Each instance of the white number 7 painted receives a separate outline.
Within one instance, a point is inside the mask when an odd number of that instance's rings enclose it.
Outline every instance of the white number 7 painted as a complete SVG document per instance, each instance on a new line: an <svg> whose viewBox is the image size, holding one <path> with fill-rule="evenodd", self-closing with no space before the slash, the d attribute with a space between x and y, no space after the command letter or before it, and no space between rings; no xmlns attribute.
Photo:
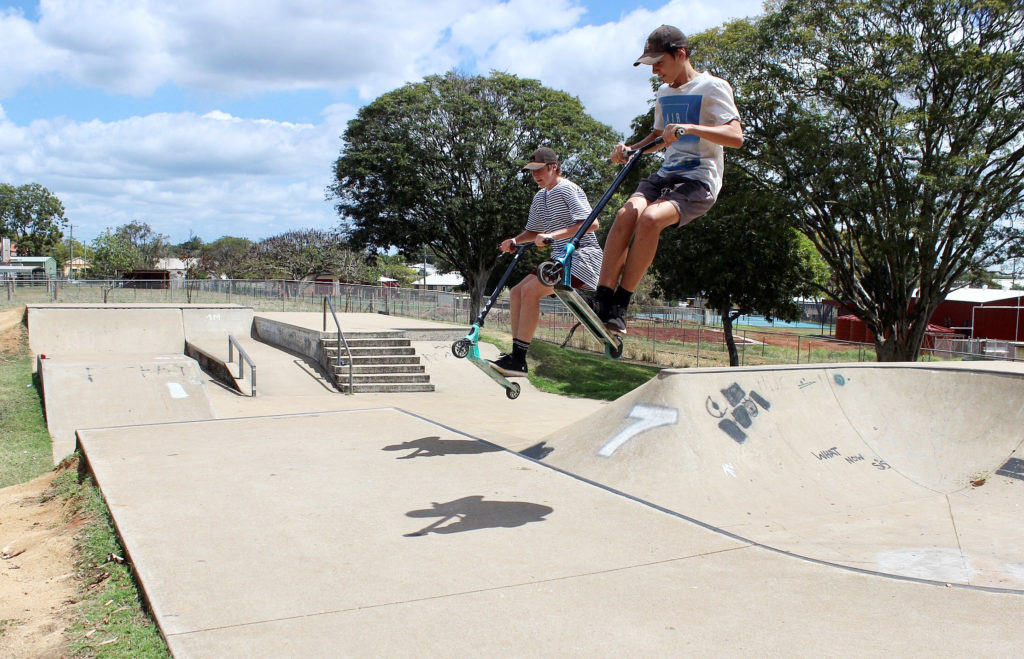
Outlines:
<svg viewBox="0 0 1024 659"><path fill-rule="evenodd" d="M598 452L600 457L610 457L620 447L635 436L641 433L659 426L672 425L678 423L679 414L676 408L652 406L636 404L626 417L638 420L627 426L604 444Z"/></svg>

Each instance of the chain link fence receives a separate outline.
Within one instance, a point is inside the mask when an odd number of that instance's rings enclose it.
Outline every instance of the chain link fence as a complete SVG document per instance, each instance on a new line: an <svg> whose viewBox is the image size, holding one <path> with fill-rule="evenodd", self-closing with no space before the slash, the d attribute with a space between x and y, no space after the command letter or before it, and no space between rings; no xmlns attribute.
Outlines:
<svg viewBox="0 0 1024 659"><path fill-rule="evenodd" d="M338 313L378 313L429 320L467 327L473 322L470 297L466 293L308 281L270 280L43 280L21 281L11 279L0 282L0 306L18 306L35 303L93 303L238 304L258 311L293 311L322 312L323 296L330 296ZM628 322L628 336L624 337L623 359L667 367L729 366L729 357L720 320L705 310L680 307L637 307ZM874 345L835 340L833 325L823 323L817 328L783 331L742 326L734 331L740 364L747 366L774 364L827 363L875 361ZM605 347L591 337L557 299L543 299L536 339L591 352L603 353ZM972 340L941 338L922 353L922 359L1017 359L1015 343ZM508 297L498 298L485 319L485 328L510 332Z"/></svg>

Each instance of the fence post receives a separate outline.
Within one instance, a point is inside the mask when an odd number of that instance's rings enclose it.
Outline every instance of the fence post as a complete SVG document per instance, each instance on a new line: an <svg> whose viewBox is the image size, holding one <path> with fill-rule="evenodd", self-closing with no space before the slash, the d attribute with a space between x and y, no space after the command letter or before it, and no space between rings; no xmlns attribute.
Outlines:
<svg viewBox="0 0 1024 659"><path fill-rule="evenodd" d="M697 342L696 367L699 368L700 366L700 352L701 348L702 328L702 324L698 325L697 332L698 330Z"/></svg>
<svg viewBox="0 0 1024 659"><path fill-rule="evenodd" d="M801 336L798 335L797 340L798 338L797 349L797 360L796 362L799 366L800 362L801 340Z"/></svg>

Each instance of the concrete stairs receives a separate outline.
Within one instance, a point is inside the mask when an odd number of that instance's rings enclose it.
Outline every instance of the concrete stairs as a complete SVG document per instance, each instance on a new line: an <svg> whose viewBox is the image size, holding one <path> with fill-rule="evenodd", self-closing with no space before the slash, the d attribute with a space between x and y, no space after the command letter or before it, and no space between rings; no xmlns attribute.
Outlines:
<svg viewBox="0 0 1024 659"><path fill-rule="evenodd" d="M400 331L384 331L380 332L346 332L345 336L349 349L347 353L341 345L341 358L343 365L339 366L335 364L339 349L337 338L321 338L322 349L329 363L328 370L339 390L344 393L349 393L349 374L348 361L352 364L352 393L421 392L431 392L435 390L429 376L405 333Z"/></svg>

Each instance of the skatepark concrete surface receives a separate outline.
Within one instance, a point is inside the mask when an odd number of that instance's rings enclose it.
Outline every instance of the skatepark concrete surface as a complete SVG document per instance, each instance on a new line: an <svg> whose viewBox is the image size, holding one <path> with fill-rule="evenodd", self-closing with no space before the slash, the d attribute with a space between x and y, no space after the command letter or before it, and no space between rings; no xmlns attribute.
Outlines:
<svg viewBox="0 0 1024 659"><path fill-rule="evenodd" d="M259 352L257 396L245 396L188 367L182 349L162 351L187 334L214 347L223 332L245 330L245 312L152 308L151 328L141 307L90 313L29 307L30 343L40 358L50 432L64 436L70 426L103 494L157 622L175 657L501 656L1018 656L1024 618L1024 462L1021 457L1024 373L1013 364L813 365L765 368L671 370L611 404L539 393L524 380L522 396L512 402L483 372L450 354L450 343L467 329L375 314L339 314L344 330L418 329L414 343L437 389L432 393L342 395L304 358L246 336L246 351ZM275 319L320 330L318 313ZM175 410L181 392L207 406ZM86 339L90 326L106 336L92 345ZM84 326L75 331L48 327L54 321Z"/></svg>

